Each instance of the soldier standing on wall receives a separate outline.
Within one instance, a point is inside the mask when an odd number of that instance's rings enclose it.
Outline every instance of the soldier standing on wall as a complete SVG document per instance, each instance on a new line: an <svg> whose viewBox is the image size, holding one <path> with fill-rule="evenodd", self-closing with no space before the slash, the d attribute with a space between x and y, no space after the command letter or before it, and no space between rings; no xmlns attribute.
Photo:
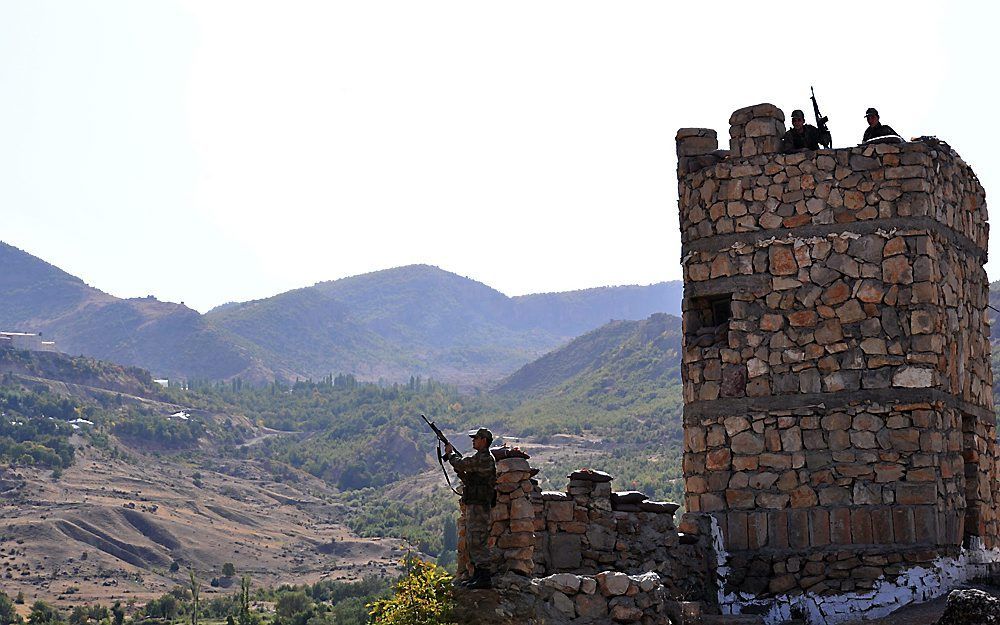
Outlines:
<svg viewBox="0 0 1000 625"><path fill-rule="evenodd" d="M491 431L484 427L469 432L476 453L465 459L450 443L445 446L444 459L450 462L464 486L461 500L465 507L466 543L468 555L474 567L473 576L465 583L466 587L474 589L492 588L487 541L489 535L491 511L496 502L496 464L490 449L493 438Z"/></svg>
<svg viewBox="0 0 1000 625"><path fill-rule="evenodd" d="M792 112L791 117L793 128L787 131L782 138L781 150L784 154L819 149L820 144L829 145L831 141L829 131L822 131L811 125L805 123L803 111L797 109Z"/></svg>
<svg viewBox="0 0 1000 625"><path fill-rule="evenodd" d="M886 138L881 141L876 142L885 142L892 143L903 142L903 139L888 125L881 124L878 111L874 108L868 108L865 115L869 126L866 129L863 136L863 142L866 143L872 140Z"/></svg>

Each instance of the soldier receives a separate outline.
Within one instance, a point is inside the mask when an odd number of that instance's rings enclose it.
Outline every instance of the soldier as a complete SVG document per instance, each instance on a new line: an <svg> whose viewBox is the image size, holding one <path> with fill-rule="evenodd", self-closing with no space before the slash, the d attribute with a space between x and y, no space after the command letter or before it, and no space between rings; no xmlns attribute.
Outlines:
<svg viewBox="0 0 1000 625"><path fill-rule="evenodd" d="M486 428L481 428L469 432L476 453L466 459L448 443L445 448L444 458L450 462L464 486L461 500L465 507L467 553L474 567L474 574L465 584L467 588L482 589L491 588L491 576L487 543L490 527L491 508L496 504L496 467L494 458L489 448L493 440L493 434Z"/></svg>
<svg viewBox="0 0 1000 625"><path fill-rule="evenodd" d="M791 117L793 128L787 131L782 138L782 153L788 153L799 152L807 150L818 150L820 144L829 145L831 140L829 131L822 131L811 125L805 123L803 111L797 109L792 112Z"/></svg>
<svg viewBox="0 0 1000 625"><path fill-rule="evenodd" d="M901 142L902 140L894 130L890 126L881 124L878 111L874 108L868 108L866 111L866 118L869 125L866 129L863 136L863 142L867 142L870 140L883 137L895 137Z"/></svg>

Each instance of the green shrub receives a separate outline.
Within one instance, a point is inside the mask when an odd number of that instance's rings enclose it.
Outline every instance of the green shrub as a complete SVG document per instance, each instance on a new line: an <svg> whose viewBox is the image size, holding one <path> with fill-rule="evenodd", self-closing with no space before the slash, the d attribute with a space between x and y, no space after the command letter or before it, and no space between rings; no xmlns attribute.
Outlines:
<svg viewBox="0 0 1000 625"><path fill-rule="evenodd" d="M451 593L452 585L452 577L443 569L431 563L409 558L404 563L408 571L395 583L393 595L385 599L380 599L369 605L373 625L454 625L451 616L454 604Z"/></svg>

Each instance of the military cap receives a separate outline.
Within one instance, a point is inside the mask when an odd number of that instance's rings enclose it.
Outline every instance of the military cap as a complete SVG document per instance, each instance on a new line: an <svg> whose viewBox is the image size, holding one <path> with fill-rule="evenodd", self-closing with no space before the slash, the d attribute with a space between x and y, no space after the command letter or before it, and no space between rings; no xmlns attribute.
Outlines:
<svg viewBox="0 0 1000 625"><path fill-rule="evenodd" d="M871 107L866 110L865 117L874 116L878 117L879 115L877 109Z"/></svg>
<svg viewBox="0 0 1000 625"><path fill-rule="evenodd" d="M792 111L791 116L792 119L804 119L804 114L802 110L797 109Z"/></svg>
<svg viewBox="0 0 1000 625"><path fill-rule="evenodd" d="M491 444L494 438L494 437L491 431L485 427L481 427L474 430L470 430L467 435L473 438L478 437L483 437L487 439Z"/></svg>

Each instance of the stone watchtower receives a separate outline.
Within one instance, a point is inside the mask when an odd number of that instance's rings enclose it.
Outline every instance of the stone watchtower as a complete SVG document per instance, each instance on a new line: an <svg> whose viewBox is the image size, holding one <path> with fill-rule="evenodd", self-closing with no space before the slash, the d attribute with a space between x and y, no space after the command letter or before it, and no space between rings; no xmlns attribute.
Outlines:
<svg viewBox="0 0 1000 625"><path fill-rule="evenodd" d="M677 135L679 206L685 288L683 358L686 498L688 511L708 513L717 519L726 553L720 601L731 612L766 612L772 621L799 611L822 623L867 611L871 616L939 594L971 574L998 543L996 443L987 319L988 283L985 271L988 227L985 194L973 171L947 144L932 140L779 155L785 115L771 104L737 110L730 119L730 151L720 151L712 129L681 129Z"/></svg>

